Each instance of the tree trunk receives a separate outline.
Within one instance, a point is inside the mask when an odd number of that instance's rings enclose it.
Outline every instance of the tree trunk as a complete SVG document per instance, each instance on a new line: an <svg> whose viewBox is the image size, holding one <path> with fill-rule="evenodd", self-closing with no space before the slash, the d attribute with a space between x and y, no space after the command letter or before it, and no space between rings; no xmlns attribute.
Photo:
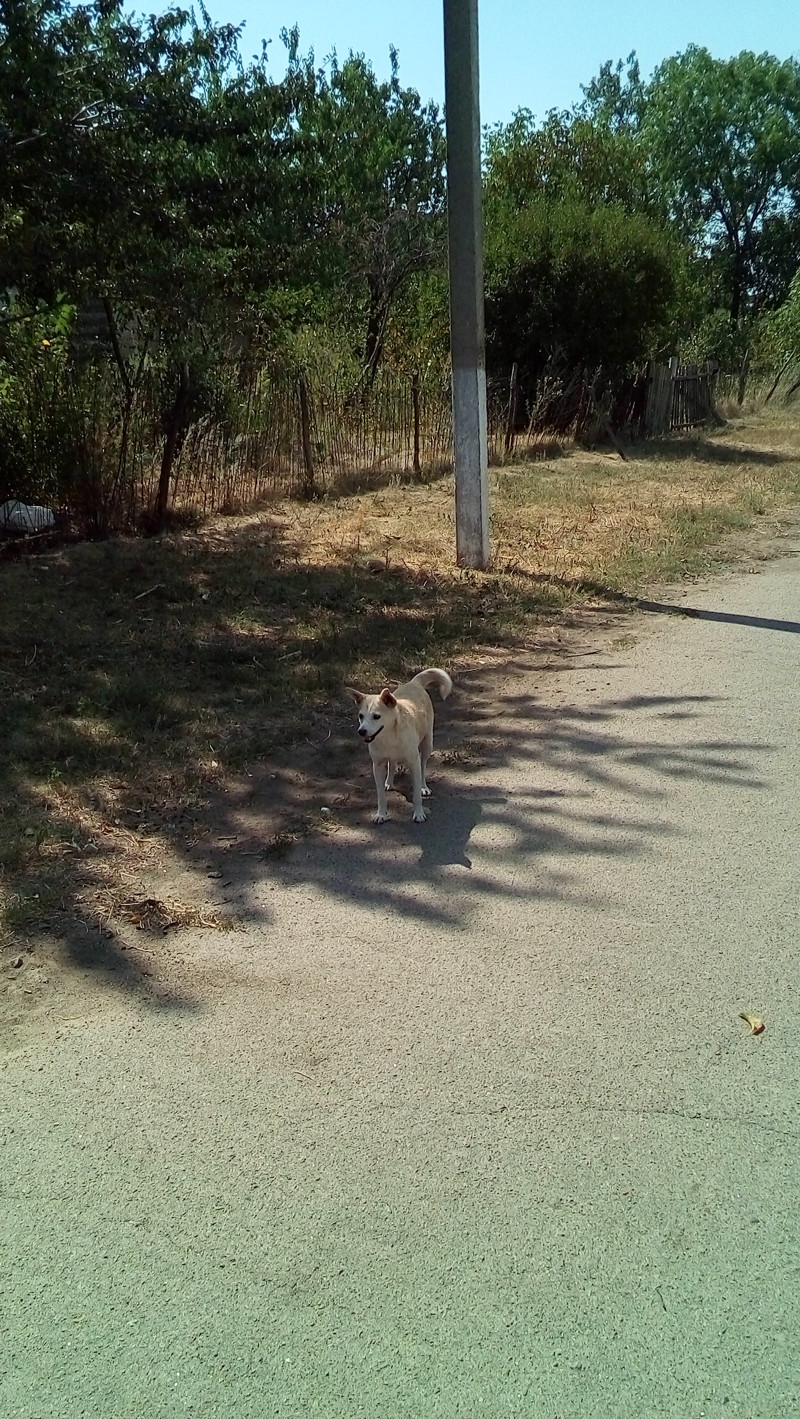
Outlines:
<svg viewBox="0 0 800 1419"><path fill-rule="evenodd" d="M365 374L367 387L372 387L383 353L384 338L390 299L378 283L369 282L369 311L365 347Z"/></svg>
<svg viewBox="0 0 800 1419"><path fill-rule="evenodd" d="M365 360L366 382L369 387L373 384L382 355L383 342L382 337L382 324L378 312L371 310L369 319L365 349Z"/></svg>
<svg viewBox="0 0 800 1419"><path fill-rule="evenodd" d="M166 418L166 436L162 457L159 481L154 512L154 518L157 528L163 525L167 511L172 470L184 428L191 394L190 372L188 362L182 361L179 368L179 384L174 403Z"/></svg>
<svg viewBox="0 0 800 1419"><path fill-rule="evenodd" d="M748 346L743 358L740 370L737 394L737 403L740 407L743 404L746 390L747 379L749 371L751 352Z"/></svg>
<svg viewBox="0 0 800 1419"><path fill-rule="evenodd" d="M126 394L129 398L132 394L132 385L120 344L119 334L113 309L109 297L103 297L103 303L114 357Z"/></svg>
<svg viewBox="0 0 800 1419"><path fill-rule="evenodd" d="M120 487L124 487L127 464L129 434L135 390L122 351L116 319L110 299L104 296L103 301L114 357L125 393L121 423L120 445L115 478L109 495L104 498L104 511L106 524L110 524L114 519L115 505ZM109 530L105 525L103 532Z"/></svg>
<svg viewBox="0 0 800 1419"><path fill-rule="evenodd" d="M731 323L734 329L738 328L741 314L742 301L745 273L745 264L742 249L735 249L734 254L731 295L730 317Z"/></svg>
<svg viewBox="0 0 800 1419"><path fill-rule="evenodd" d="M768 393L765 399L765 404L769 403L777 389L781 379L792 364L796 360L796 356L792 353L780 368Z"/></svg>

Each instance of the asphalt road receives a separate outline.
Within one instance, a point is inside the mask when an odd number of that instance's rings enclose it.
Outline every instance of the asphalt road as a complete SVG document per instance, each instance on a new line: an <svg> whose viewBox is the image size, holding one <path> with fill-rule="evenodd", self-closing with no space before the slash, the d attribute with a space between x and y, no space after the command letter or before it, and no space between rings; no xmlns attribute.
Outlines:
<svg viewBox="0 0 800 1419"><path fill-rule="evenodd" d="M0 1287L0 1414L5 1419L352 1419L517 1418L778 1419L800 1413L800 868L797 827L800 774L800 558L794 554L754 574L726 577L675 596L704 614L690 617L655 610L507 683L497 704L486 702L487 670L460 686L445 739L476 701L470 734L490 745L462 766L439 770L429 823L416 827L398 796L394 822L373 828L367 778L339 831L299 847L282 864L244 863L234 888L251 921L247 931L185 940L168 988L148 996L110 983L104 1007L16 1050L0 1072L2 1283ZM751 1037L740 1011L764 1017L765 1033Z"/></svg>

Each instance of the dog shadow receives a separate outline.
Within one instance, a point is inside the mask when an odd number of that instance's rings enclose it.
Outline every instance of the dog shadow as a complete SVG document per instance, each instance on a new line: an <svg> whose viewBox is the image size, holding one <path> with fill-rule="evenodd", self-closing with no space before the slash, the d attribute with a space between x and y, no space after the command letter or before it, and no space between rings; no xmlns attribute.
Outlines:
<svg viewBox="0 0 800 1419"><path fill-rule="evenodd" d="M454 794L442 786L427 803L430 816L423 828L435 830L421 833L421 853L417 863L418 869L425 873L434 873L443 867L458 866L471 870L473 862L467 851L471 836L484 816L487 796L493 804L503 805L508 801L503 794L479 794L475 789L463 794ZM441 811L442 821L438 821L437 807Z"/></svg>

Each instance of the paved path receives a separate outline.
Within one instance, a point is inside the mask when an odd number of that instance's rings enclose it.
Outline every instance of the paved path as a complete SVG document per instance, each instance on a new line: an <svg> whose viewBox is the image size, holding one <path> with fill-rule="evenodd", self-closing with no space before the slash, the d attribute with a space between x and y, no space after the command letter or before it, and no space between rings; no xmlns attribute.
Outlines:
<svg viewBox="0 0 800 1419"><path fill-rule="evenodd" d="M234 887L253 924L246 933L200 936L173 964L173 988L155 999L109 987L108 1009L6 1059L2 1087L0 1414L5 1419L357 1419L526 1419L780 1418L800 1413L800 870L797 827L800 774L800 558L790 556L755 575L724 578L682 596L704 616L653 614L609 632L599 652L561 657L519 678L470 728L493 741L481 762L441 772L430 823L370 826L367 790L347 825L270 868L250 859ZM766 1033L750 1038L739 1011L763 1015ZM482 683L462 684L460 714Z"/></svg>

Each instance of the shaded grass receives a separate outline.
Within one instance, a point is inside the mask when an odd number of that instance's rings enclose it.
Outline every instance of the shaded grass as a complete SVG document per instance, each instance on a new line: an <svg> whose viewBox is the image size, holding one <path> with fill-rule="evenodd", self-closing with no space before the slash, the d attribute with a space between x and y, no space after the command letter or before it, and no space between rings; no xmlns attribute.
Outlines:
<svg viewBox="0 0 800 1419"><path fill-rule="evenodd" d="M9 750L0 774L4 812L0 821L0 857L7 935L71 907L78 897L89 904L112 886L129 893L130 883L119 878L120 862L158 852L160 842L190 840L213 789L231 775L271 758L285 758L346 709L339 690L345 678L370 683L432 659L454 660L482 640L509 643L527 618L565 601L558 587L511 587L506 578L458 574L447 578L393 566L377 575L353 562L318 564L302 559L295 544L261 519L181 539L85 545L2 567L6 613L0 633L0 731Z"/></svg>
<svg viewBox="0 0 800 1419"><path fill-rule="evenodd" d="M788 417L644 450L631 462L590 454L497 470L493 475L493 567L487 574L461 571L453 565L454 519L450 478L425 486L392 486L312 504L279 504L268 514L226 519L182 536L71 546L0 566L4 612L0 629L0 732L8 749L0 773L0 881L7 943L34 925L72 911L90 922L114 913L107 900L133 900L129 868L169 845L191 843L214 788L264 760L290 761L300 745L324 739L332 721L348 716L340 691L344 680L374 686L428 664L467 661L480 650L511 648L586 596L637 591L708 567L726 534L744 527L762 512L800 502L800 430Z"/></svg>

